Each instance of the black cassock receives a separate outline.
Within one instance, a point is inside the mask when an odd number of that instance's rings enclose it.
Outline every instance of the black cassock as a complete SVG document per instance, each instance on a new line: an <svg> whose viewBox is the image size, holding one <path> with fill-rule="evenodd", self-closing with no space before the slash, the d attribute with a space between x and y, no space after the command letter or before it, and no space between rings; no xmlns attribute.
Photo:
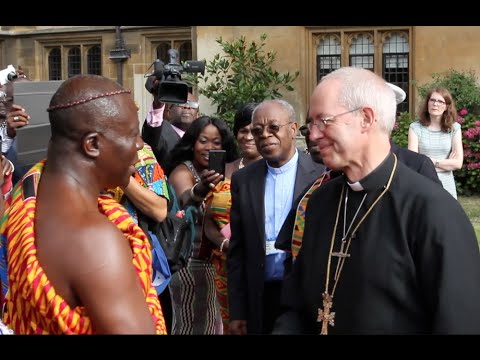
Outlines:
<svg viewBox="0 0 480 360"><path fill-rule="evenodd" d="M331 256L328 292L333 298L334 326L328 325L328 334L407 334L430 333L455 334L480 334L480 256L475 233L467 216L458 201L442 188L394 159L394 155L390 154L382 164L360 182L364 190L354 191L347 185L344 175L330 181L316 190L309 199L302 247L292 272L284 281L283 301L286 311L277 319L274 334L319 334L322 326L319 316L319 309L323 311L322 295L325 291L330 251L340 253L343 232L350 234L387 185L395 163L396 167L390 186L361 224L350 243L344 263L337 280L334 279L339 257ZM346 218L344 222L345 197L348 191ZM332 236L336 221L337 227L332 248Z"/></svg>

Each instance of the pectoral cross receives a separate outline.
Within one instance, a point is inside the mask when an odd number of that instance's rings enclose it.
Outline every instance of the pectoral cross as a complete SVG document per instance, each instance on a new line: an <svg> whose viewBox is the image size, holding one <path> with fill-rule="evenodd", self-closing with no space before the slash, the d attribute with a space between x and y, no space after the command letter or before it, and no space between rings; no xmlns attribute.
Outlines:
<svg viewBox="0 0 480 360"><path fill-rule="evenodd" d="M340 250L339 252L332 252L332 256L338 257L339 258L343 258L350 257L350 254L344 252L344 246L346 242L345 239L342 239Z"/></svg>
<svg viewBox="0 0 480 360"><path fill-rule="evenodd" d="M344 248L346 241L346 240L344 237L341 242L340 252L332 252L331 255L339 258L337 263L336 272L335 270L334 280L337 280L339 273L340 267L343 262L345 258L350 257L350 254L344 252Z"/></svg>
<svg viewBox="0 0 480 360"><path fill-rule="evenodd" d="M328 325L334 326L335 312L331 312L332 304L333 306L333 301L332 297L327 292L322 293L323 299L323 309L319 308L318 313L317 322L322 322L322 326L320 334L323 335L328 335Z"/></svg>

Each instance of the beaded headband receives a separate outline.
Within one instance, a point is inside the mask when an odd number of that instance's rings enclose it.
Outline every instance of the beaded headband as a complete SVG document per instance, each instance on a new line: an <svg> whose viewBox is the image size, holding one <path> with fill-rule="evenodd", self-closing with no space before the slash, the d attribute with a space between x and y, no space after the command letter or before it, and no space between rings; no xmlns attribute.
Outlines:
<svg viewBox="0 0 480 360"><path fill-rule="evenodd" d="M123 90L125 89L111 92L103 93L84 99L64 104L55 105L48 108L47 109L48 113L49 112L59 109L63 109L79 105L99 98L112 96L124 93L131 93L131 91L129 90Z"/></svg>

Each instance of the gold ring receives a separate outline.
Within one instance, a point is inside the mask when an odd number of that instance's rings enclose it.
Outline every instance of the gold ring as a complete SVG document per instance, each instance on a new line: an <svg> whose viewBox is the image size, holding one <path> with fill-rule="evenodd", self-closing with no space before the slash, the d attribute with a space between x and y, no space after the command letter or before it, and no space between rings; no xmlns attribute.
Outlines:
<svg viewBox="0 0 480 360"><path fill-rule="evenodd" d="M212 189L216 186L212 183L209 183L209 188Z"/></svg>
<svg viewBox="0 0 480 360"><path fill-rule="evenodd" d="M14 121L18 121L19 119L19 117L18 116L14 116L13 119Z"/></svg>

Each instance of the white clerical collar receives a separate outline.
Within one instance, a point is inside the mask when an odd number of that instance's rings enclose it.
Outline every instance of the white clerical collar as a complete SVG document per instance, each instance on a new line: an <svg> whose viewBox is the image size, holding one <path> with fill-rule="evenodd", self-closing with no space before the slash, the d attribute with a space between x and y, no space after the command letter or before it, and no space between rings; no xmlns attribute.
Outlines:
<svg viewBox="0 0 480 360"><path fill-rule="evenodd" d="M348 186L354 191L360 191L364 190L364 189L360 182L358 181L354 183L351 183L347 181Z"/></svg>

